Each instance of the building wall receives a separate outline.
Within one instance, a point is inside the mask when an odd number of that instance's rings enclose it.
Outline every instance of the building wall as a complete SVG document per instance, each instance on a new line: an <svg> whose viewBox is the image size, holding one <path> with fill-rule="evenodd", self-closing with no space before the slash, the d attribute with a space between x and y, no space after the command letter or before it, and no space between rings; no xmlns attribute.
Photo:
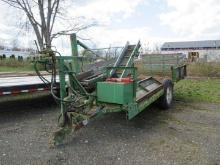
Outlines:
<svg viewBox="0 0 220 165"><path fill-rule="evenodd" d="M208 49L210 50L202 49L203 50L199 49L191 49L187 50L180 50L164 51L164 50L160 52L164 54L171 53L183 53L188 59L188 53L191 52L199 52L199 58L204 60L208 62L220 62L220 50L218 49Z"/></svg>

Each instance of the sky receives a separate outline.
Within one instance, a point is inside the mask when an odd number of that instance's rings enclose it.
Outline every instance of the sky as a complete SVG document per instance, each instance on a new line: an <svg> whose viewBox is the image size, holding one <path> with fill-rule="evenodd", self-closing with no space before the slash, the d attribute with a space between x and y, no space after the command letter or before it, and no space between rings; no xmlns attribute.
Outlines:
<svg viewBox="0 0 220 165"><path fill-rule="evenodd" d="M97 46L95 47L123 46L128 41L135 44L139 39L145 47L153 47L156 45L160 45L164 42L169 41L205 40L220 39L220 0L148 0L77 0L65 3L63 8L64 8L67 15L71 17L82 17L85 22L95 21L98 25L77 33L82 38L91 39L88 41L84 41L92 47ZM0 8L1 12L0 17L0 42L6 42L8 43L17 37L21 45L30 45L33 41L34 38L31 31L29 32L19 32L19 29L13 25L18 25L18 20L25 19L23 14L13 14L18 11L1 3L0 4ZM54 41L54 45L59 49L67 49L69 39L63 37Z"/></svg>

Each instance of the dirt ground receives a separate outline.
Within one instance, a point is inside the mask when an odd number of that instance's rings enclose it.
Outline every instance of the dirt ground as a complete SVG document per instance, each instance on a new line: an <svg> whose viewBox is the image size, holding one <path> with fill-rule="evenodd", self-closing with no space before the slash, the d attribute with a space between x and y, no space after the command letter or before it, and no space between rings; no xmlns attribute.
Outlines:
<svg viewBox="0 0 220 165"><path fill-rule="evenodd" d="M146 110L131 121L126 121L124 114L109 114L98 118L72 136L65 145L55 148L50 149L48 143L51 132L56 128L57 116L59 109L50 97L46 96L38 99L23 102L22 100L9 102L0 103L0 165L48 165L60 165L64 164L85 165L95 165L113 164L128 165L145 165L149 164L154 165L159 165L163 164L168 165L186 165L190 164L207 165L220 165L220 104L203 103L199 102L193 103L187 103L175 100L173 108L168 111L162 111L153 106Z"/></svg>

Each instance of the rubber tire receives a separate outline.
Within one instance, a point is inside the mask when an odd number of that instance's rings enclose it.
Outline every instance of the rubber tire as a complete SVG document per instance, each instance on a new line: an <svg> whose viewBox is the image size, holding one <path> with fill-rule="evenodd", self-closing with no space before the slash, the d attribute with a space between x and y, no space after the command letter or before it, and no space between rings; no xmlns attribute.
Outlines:
<svg viewBox="0 0 220 165"><path fill-rule="evenodd" d="M159 97L158 104L160 108L165 110L169 109L172 105L173 101L173 84L171 80L167 79L166 79L163 81L164 93L160 98ZM170 102L167 101L167 96L166 98L167 94L167 88L170 88L171 90L172 97Z"/></svg>

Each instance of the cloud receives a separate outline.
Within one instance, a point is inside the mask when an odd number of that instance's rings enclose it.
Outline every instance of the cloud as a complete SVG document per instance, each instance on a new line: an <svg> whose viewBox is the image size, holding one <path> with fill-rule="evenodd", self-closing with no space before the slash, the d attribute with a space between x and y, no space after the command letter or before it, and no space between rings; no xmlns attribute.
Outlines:
<svg viewBox="0 0 220 165"><path fill-rule="evenodd" d="M0 2L0 12L1 10L0 19L0 44L10 47L12 46L12 42L17 41L19 46L24 47L30 47L30 42L31 43L35 43L33 41L35 37L33 34L33 31L27 31L27 27L26 29L23 25L22 27L23 21L26 21L26 17L23 13L22 11L15 9L15 8L5 4L6 3Z"/></svg>
<svg viewBox="0 0 220 165"><path fill-rule="evenodd" d="M150 28L146 26L137 27L133 26L129 27L122 27L112 26L114 22L122 24L124 20L129 18L133 13L137 12L139 5L147 4L148 0L116 0L107 1L105 0L94 0L92 1L85 1L80 4L76 4L72 6L69 4L65 4L68 12L66 14L72 17L82 17L86 20L98 22L99 26L93 27L84 31L80 32L79 35L83 38L89 38L93 42L87 42L91 47L95 46L98 47L119 46L123 46L127 41L131 41L132 43L136 43L139 39L144 41L149 35ZM70 53L68 46L66 46L62 43L69 42L65 37L58 39L54 42L58 50L63 50L66 54Z"/></svg>
<svg viewBox="0 0 220 165"><path fill-rule="evenodd" d="M97 27L92 29L87 32L89 37L97 43L98 45L103 46L109 46L109 44L111 44L115 46L118 45L124 45L127 41L136 42L139 40L143 40L147 39L145 37L149 35L150 29L151 28L145 27L141 27L123 28L115 28L101 27Z"/></svg>
<svg viewBox="0 0 220 165"><path fill-rule="evenodd" d="M220 38L220 32L217 32L220 26L220 1L218 0L186 0L182 1L178 0L166 0L168 8L168 10L160 14L160 19L164 25L170 27L172 31L173 31L178 35L191 39L203 39Z"/></svg>
<svg viewBox="0 0 220 165"><path fill-rule="evenodd" d="M118 20L128 18L131 14L135 12L136 7L142 3L143 3L144 0L108 0L110 1L102 0L94 0L92 1L88 1L85 3L78 5L77 4L69 9L69 13L73 16L82 16L88 19L97 21L102 24L109 24L113 21L111 20L117 18Z"/></svg>
<svg viewBox="0 0 220 165"><path fill-rule="evenodd" d="M140 39L142 43L146 43L150 41L149 35L151 30L150 28L146 27L142 27L124 28L120 28L114 29L116 28L100 27L95 27L90 29L89 28L87 31L83 31L77 35L81 38L88 39L90 40L82 40L82 42L83 42L91 48L102 48L112 46L110 47L119 46L124 46L128 40L131 44L136 44ZM58 51L63 52L67 55L70 55L70 51L69 36L64 36L56 40L54 40Z"/></svg>
<svg viewBox="0 0 220 165"><path fill-rule="evenodd" d="M121 43L126 39L126 35L130 35L134 38L134 35L131 33L129 34L129 31L134 31L138 32L137 28L127 29L111 29L112 23L114 22L121 23L125 19L129 18L131 15L137 11L137 7L142 4L148 2L145 0L113 0L109 1L103 0L88 0L84 1L74 1L76 2L69 1L65 1L62 5L63 9L62 11L65 16L74 18L81 17L85 19L81 19L67 20L68 21L62 20L61 22L57 22L54 30L55 32L60 30L69 29L73 23L77 23L81 24L87 22L93 21L103 26L96 27L89 30L87 34L94 38L98 38L97 40L101 45L110 44L113 38L113 43ZM9 7L6 5L0 5L0 8L2 12L0 17L1 19L0 24L3 24L5 26L1 26L0 33L5 33L4 38L9 39L11 33L11 36L15 36L19 29L16 27L12 34L12 30L5 28L6 27L10 28L15 27L15 22L22 19L15 19L15 14L10 14L19 12L13 8ZM142 28L138 28L142 31L147 31ZM55 41L56 46L60 42ZM100 36L100 31L104 35ZM21 38L25 38L24 34ZM31 38L33 41L33 34ZM114 36L118 36L118 40L117 37ZM25 14L20 14L23 15ZM24 19L27 17L23 18Z"/></svg>

